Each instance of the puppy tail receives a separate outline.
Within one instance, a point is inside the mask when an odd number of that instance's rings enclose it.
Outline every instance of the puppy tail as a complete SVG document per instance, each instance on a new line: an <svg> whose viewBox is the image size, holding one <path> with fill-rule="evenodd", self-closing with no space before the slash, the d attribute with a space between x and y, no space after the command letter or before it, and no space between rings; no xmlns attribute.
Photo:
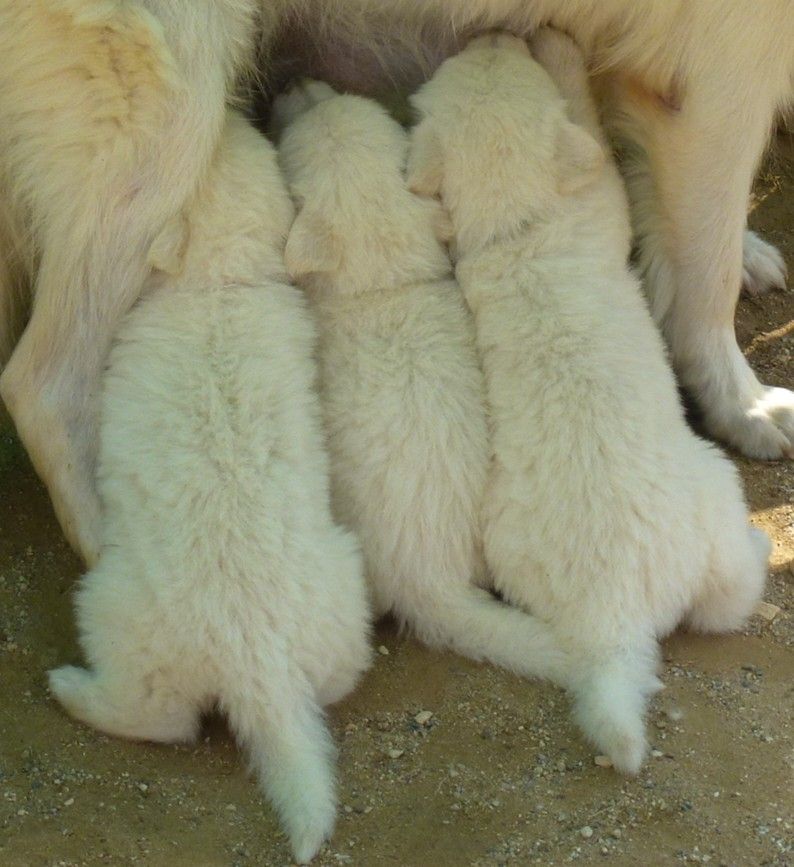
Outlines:
<svg viewBox="0 0 794 867"><path fill-rule="evenodd" d="M544 621L497 599L488 592L470 584L463 584L441 591L426 587L422 595L407 609L398 612L414 629L418 637L430 646L445 647L477 661L487 661L526 677L548 679L562 686L568 685L570 668L568 657L551 626Z"/></svg>
<svg viewBox="0 0 794 867"><path fill-rule="evenodd" d="M313 690L302 672L284 658L250 659L240 672L228 674L229 688L222 697L221 704L239 741L248 751L252 768L256 774L265 793L273 804L288 834L295 859L300 864L309 862L333 831L336 809L333 761L335 750Z"/></svg>
<svg viewBox="0 0 794 867"><path fill-rule="evenodd" d="M645 648L635 648L603 654L593 650L581 658L576 666L579 675L571 685L574 701L574 716L581 729L598 750L608 756L617 770L625 774L634 775L639 771L647 750L644 723L644 717L648 698L663 687L655 673L658 652L654 643Z"/></svg>

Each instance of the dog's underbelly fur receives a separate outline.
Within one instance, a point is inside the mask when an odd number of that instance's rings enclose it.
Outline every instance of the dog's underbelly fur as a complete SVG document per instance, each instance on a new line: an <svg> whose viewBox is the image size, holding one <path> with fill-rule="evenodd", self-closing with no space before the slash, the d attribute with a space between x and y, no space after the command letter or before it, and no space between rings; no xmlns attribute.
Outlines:
<svg viewBox="0 0 794 867"><path fill-rule="evenodd" d="M283 12L273 48L270 80L275 91L290 77L304 75L320 78L343 90L378 96L393 90L412 90L433 73L436 67L473 33L501 27L523 35L548 22L572 34L588 54L594 66L629 66L650 73L649 66L656 66L648 85L663 89L674 76L666 39L660 41L659 34L671 35L684 28L687 17L679 0L667 0L641 5L625 0L434 0L396 0L384 5L378 0L283 0Z"/></svg>

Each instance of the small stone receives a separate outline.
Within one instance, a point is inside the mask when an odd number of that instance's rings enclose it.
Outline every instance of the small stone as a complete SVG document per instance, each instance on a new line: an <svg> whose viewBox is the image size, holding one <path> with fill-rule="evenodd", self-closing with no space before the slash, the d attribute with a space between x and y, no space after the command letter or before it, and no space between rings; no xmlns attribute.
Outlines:
<svg viewBox="0 0 794 867"><path fill-rule="evenodd" d="M582 838L587 839L591 838L594 833L593 829L589 826L585 826L580 829L579 833Z"/></svg>
<svg viewBox="0 0 794 867"><path fill-rule="evenodd" d="M610 836L615 839L621 839L622 835L622 831L618 828L615 828L617 829L613 829L610 833Z"/></svg>
<svg viewBox="0 0 794 867"><path fill-rule="evenodd" d="M139 783L137 787L141 793L145 793L144 794L148 792L149 786L145 783Z"/></svg>
<svg viewBox="0 0 794 867"><path fill-rule="evenodd" d="M68 806L66 807L73 805L75 798L71 797L64 801L63 806Z"/></svg>
<svg viewBox="0 0 794 867"><path fill-rule="evenodd" d="M757 606L754 613L769 622L773 621L781 611L780 607L771 603L760 601Z"/></svg>
<svg viewBox="0 0 794 867"><path fill-rule="evenodd" d="M660 758L664 756L664 752L657 749L652 749L651 752L651 756L654 758Z"/></svg>
<svg viewBox="0 0 794 867"><path fill-rule="evenodd" d="M384 645L380 645L377 649L379 654L384 656L388 656L390 652L389 652L388 648Z"/></svg>
<svg viewBox="0 0 794 867"><path fill-rule="evenodd" d="M414 720L418 725L423 726L427 724L433 716L432 712L426 710L422 710L414 716Z"/></svg>
<svg viewBox="0 0 794 867"><path fill-rule="evenodd" d="M593 760L595 765L599 767L608 768L612 767L613 763L609 757L605 755L596 755Z"/></svg>
<svg viewBox="0 0 794 867"><path fill-rule="evenodd" d="M404 754L404 750L400 749L389 749L388 754L389 758L394 759L398 759Z"/></svg>

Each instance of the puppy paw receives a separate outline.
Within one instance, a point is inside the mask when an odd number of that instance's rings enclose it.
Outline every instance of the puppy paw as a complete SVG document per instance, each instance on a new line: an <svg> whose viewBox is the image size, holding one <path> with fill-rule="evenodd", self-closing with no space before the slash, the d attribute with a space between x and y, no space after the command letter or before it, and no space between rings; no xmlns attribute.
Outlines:
<svg viewBox="0 0 794 867"><path fill-rule="evenodd" d="M49 671L48 675L50 691L70 715L80 718L84 710L90 685L94 676L84 668L68 665Z"/></svg>
<svg viewBox="0 0 794 867"><path fill-rule="evenodd" d="M777 248L765 241L754 232L747 230L744 235L742 288L745 293L751 296L763 294L772 289L780 290L786 288L787 268L783 257Z"/></svg>

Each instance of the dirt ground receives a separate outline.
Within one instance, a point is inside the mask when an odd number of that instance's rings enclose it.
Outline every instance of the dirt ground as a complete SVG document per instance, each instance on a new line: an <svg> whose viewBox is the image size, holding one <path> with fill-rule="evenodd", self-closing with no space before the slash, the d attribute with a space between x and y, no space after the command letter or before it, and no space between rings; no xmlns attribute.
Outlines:
<svg viewBox="0 0 794 867"><path fill-rule="evenodd" d="M386 623L379 628L377 662L355 694L330 714L339 749L340 809L336 834L316 864L437 866L583 863L637 864L794 865L794 464L738 461L756 523L775 540L767 599L782 609L772 621L756 616L744 634L718 638L678 634L664 644L666 689L654 703L647 723L654 752L637 778L628 780L599 765L571 723L567 698L553 686L526 682L496 669L425 649ZM193 747L163 747L114 741L68 719L47 693L46 670L60 663L79 660L70 597L81 567L62 539L46 497L13 437L5 432L0 447L0 863L6 867L49 865L288 865L286 842L220 719L209 719L202 740ZM741 301L737 327L741 343L765 382L794 387L794 295L790 291ZM761 175L752 223L782 249L794 273L794 146L787 136Z"/></svg>

